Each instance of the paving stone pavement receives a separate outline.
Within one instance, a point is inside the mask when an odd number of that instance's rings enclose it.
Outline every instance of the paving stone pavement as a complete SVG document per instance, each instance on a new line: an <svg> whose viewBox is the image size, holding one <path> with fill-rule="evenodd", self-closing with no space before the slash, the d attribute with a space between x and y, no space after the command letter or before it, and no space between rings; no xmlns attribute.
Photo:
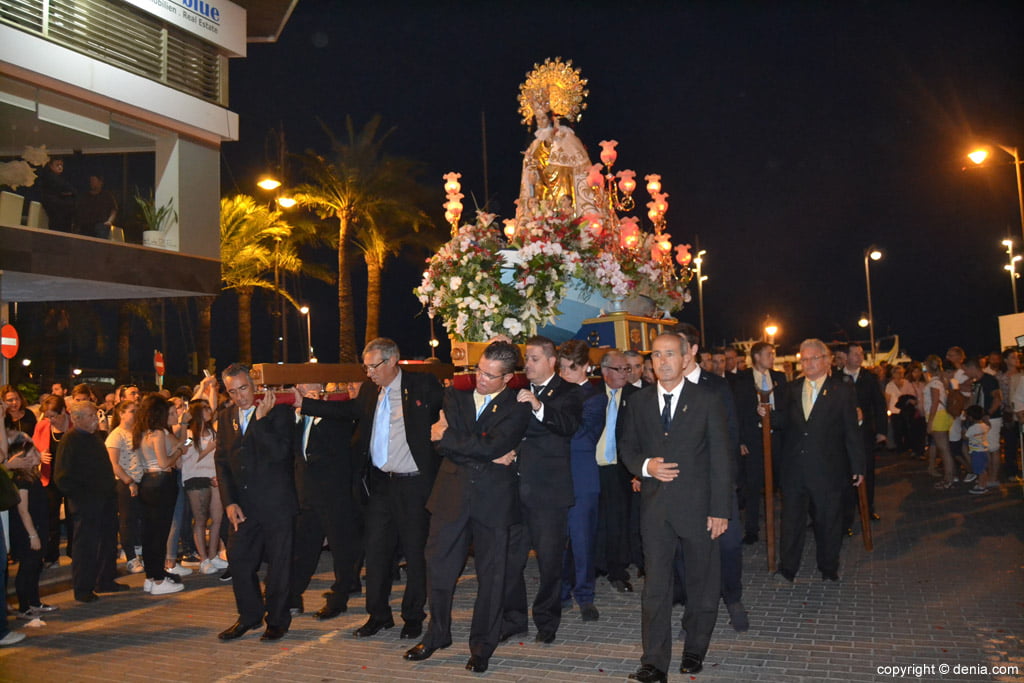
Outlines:
<svg viewBox="0 0 1024 683"><path fill-rule="evenodd" d="M814 545L809 536L802 569L794 588L778 588L767 573L764 544L744 548L744 602L750 614L751 630L736 634L723 605L704 671L695 677L678 674L682 643L676 642L670 679L710 681L1024 681L1024 503L1019 483L985 496L969 496L964 485L950 492L936 491L921 462L889 454L879 459L877 508L882 520L874 525L875 552L865 553L859 533L843 545L840 584L822 584L814 570ZM260 643L256 633L226 644L215 637L236 618L230 586L218 582L215 576L185 577L186 591L156 598L141 592L142 574L120 578L134 589L84 606L75 602L65 586L45 599L62 608L39 628L26 628L28 638L18 646L0 649L0 681L320 681L441 681L483 679L498 681L620 681L637 668L640 655L640 578L635 593L619 594L602 578L598 583L599 621L583 623L575 609L566 613L554 645L535 644L531 635L499 646L484 676L465 672L470 611L477 584L471 562L461 579L456 598L452 646L422 663L407 663L400 655L416 641L399 640L400 625L371 639L355 640L350 632L365 621L362 597L351 599L349 613L322 623L307 615L296 617L286 638L274 644ZM315 611L330 581L326 556L304 600ZM1017 673L991 674L996 667L1017 667ZM988 667L988 673L966 672L956 667ZM536 583L536 566L531 560L528 577ZM895 674L879 667L911 667ZM391 603L397 607L401 594L397 587ZM675 608L676 629L682 608Z"/></svg>

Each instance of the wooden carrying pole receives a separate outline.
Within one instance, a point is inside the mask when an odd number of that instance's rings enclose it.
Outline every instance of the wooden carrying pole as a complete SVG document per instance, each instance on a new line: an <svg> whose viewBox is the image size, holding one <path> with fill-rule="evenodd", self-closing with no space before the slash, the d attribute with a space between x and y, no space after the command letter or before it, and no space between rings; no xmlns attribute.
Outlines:
<svg viewBox="0 0 1024 683"><path fill-rule="evenodd" d="M873 544L869 506L867 500L866 483L863 479L860 485L856 487L858 491L858 499L862 529L863 542L866 551L873 552Z"/></svg>
<svg viewBox="0 0 1024 683"><path fill-rule="evenodd" d="M771 408L769 401L770 391L758 391L761 396L762 404L765 408L765 413L761 420L762 428L764 473L765 527L767 548L768 570L773 574L776 570L776 548L774 502L774 489L772 455Z"/></svg>

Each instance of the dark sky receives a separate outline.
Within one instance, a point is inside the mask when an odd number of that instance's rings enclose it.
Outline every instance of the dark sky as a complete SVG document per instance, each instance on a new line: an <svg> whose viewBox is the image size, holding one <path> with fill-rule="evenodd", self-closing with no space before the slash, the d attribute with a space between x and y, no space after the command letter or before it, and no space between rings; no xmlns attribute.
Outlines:
<svg viewBox="0 0 1024 683"><path fill-rule="evenodd" d="M525 73L547 56L571 59L589 81L589 106L576 130L596 161L600 139L620 140L618 167L660 173L671 203L667 221L676 240L706 248L705 322L709 343L755 336L769 313L783 327L779 342L793 345L806 336L866 338L855 322L866 308L863 250L872 243L885 248L885 260L871 266L877 335L896 333L915 358L957 343L976 353L998 346L996 316L1013 311L1000 239L1021 236L1013 168L1005 154L993 168L962 171L970 142L984 136L1010 146L1024 143L1023 10L1004 2L715 3L481 2L423 4L301 1L277 45L250 45L248 58L231 62L230 107L241 116L241 141L225 145L224 192L255 192L252 185L264 163L264 138L269 129L283 123L291 151L328 148L316 117L340 132L349 113L359 125L378 112L394 131L387 150L426 162L425 182L436 184L438 215L443 198L441 174L462 171L464 192L482 199L481 112L486 113L492 207L509 216L517 191L521 154L531 135L518 119L516 97ZM419 307L409 290L417 283L418 264L396 264L390 271L382 331L419 354L427 335L425 319L409 320ZM302 295L314 301L314 342L324 361L336 354L336 308L330 287L304 282ZM695 303L681 317L696 323Z"/></svg>

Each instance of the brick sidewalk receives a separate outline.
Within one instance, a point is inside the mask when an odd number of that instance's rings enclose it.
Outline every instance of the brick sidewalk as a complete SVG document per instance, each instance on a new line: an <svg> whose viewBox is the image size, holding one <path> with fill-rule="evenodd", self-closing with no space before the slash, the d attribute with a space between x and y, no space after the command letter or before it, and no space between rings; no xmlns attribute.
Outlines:
<svg viewBox="0 0 1024 683"><path fill-rule="evenodd" d="M878 673L878 666L934 666L920 680L949 681L1024 680L1024 675L939 675L938 665L1017 666L1024 673L1024 511L1019 484L984 497L969 496L965 487L948 492L935 491L920 462L889 455L880 460L877 508L883 520L875 525L875 552L865 553L859 534L843 546L840 585L825 585L817 579L810 539L796 587L778 589L768 577L763 544L745 552L744 602L750 614L751 630L741 635L732 630L723 606L703 673L692 678L706 681L873 681L899 678ZM66 588L46 599L62 608L40 629L27 629L28 639L18 646L0 649L0 681L229 681L233 680L316 681L443 681L482 678L465 671L469 619L476 583L470 563L457 592L452 647L419 664L405 662L400 655L415 642L399 640L397 627L368 640L355 640L349 633L365 620L362 598L350 600L350 612L327 623L297 616L287 637L275 644L260 643L256 634L231 643L218 642L215 635L235 619L231 589L212 577L185 577L185 592L156 598L141 593L142 574L119 579L135 589L88 605L76 604ZM583 624L576 609L566 614L554 645L537 645L530 637L498 647L485 679L500 681L621 681L637 667L640 655L640 579L635 594L619 594L599 579L597 603L602 619ZM326 559L306 595L307 607L315 610L329 582ZM686 680L677 673L682 643L676 643L670 679Z"/></svg>

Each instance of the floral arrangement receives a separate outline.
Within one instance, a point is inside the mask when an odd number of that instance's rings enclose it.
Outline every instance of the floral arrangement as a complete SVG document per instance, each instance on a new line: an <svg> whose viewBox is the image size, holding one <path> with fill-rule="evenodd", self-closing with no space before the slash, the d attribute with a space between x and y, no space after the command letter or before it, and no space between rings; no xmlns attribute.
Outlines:
<svg viewBox="0 0 1024 683"><path fill-rule="evenodd" d="M35 168L45 165L50 158L45 145L38 147L26 146L22 154L21 159L7 162L0 162L0 185L7 186L14 190L20 187L30 187L34 184L37 177Z"/></svg>
<svg viewBox="0 0 1024 683"><path fill-rule="evenodd" d="M606 230L597 216L575 218L565 213L545 211L517 222L507 220L504 240L493 215L478 211L476 223L466 225L430 259L420 286L413 291L432 316L440 316L449 334L458 341L481 341L501 333L518 340L536 333L536 329L556 320L566 289L575 283L586 291L597 291L607 299L621 300L638 293L650 297L658 307L669 311L678 309L690 298L686 286L689 280L687 245L676 247L678 263L683 266L678 274L672 258L672 246L666 235L642 233L632 219L624 219L616 229Z"/></svg>

